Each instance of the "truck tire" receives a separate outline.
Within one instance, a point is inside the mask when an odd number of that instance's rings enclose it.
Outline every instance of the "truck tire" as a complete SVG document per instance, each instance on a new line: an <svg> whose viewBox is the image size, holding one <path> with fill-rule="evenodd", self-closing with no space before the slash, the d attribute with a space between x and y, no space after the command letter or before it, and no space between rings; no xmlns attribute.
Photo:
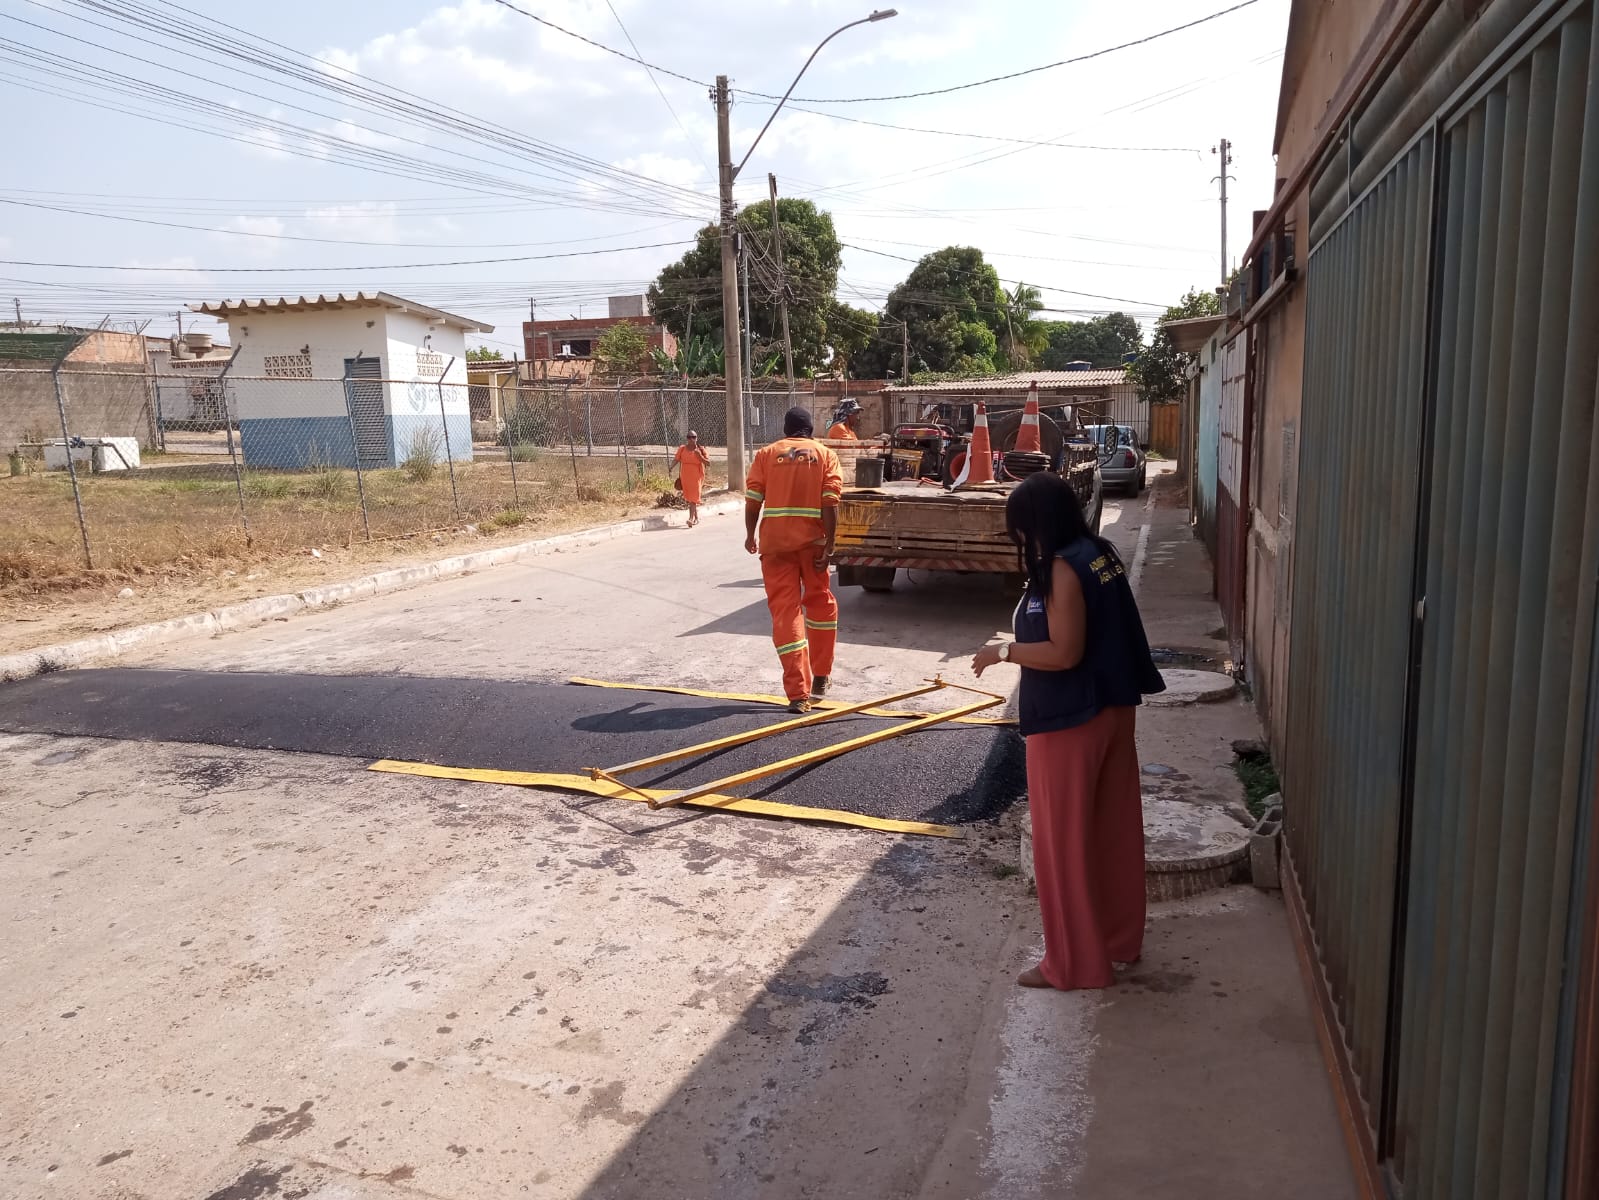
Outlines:
<svg viewBox="0 0 1599 1200"><path fill-rule="evenodd" d="M892 591L896 570L892 567L863 567L857 569L857 576L860 585L865 591L875 593L888 593Z"/></svg>
<svg viewBox="0 0 1599 1200"><path fill-rule="evenodd" d="M859 586L860 582L859 575L860 568L847 564L838 564L836 568L836 582L839 587Z"/></svg>
<svg viewBox="0 0 1599 1200"><path fill-rule="evenodd" d="M990 424L990 434L992 447L1002 454L1014 449L1024 415L1021 411L1016 411L992 420ZM1042 414L1039 425L1042 451L1053 461L1057 461L1065 447L1066 439L1059 425L1050 414Z"/></svg>

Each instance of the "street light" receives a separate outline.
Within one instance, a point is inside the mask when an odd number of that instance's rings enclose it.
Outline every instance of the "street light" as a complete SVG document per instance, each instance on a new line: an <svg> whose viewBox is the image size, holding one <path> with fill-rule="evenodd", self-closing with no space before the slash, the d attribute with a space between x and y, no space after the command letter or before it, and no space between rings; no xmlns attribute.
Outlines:
<svg viewBox="0 0 1599 1200"><path fill-rule="evenodd" d="M713 98L717 108L720 209L720 237L723 292L724 351L729 488L742 491L745 470L744 417L740 344L738 283L733 238L735 215L733 203L733 183L801 78L825 45L847 29L897 16L897 9L877 10L835 30L817 45L789 86L736 168L732 163L730 141L730 95L726 75L717 75Z"/></svg>

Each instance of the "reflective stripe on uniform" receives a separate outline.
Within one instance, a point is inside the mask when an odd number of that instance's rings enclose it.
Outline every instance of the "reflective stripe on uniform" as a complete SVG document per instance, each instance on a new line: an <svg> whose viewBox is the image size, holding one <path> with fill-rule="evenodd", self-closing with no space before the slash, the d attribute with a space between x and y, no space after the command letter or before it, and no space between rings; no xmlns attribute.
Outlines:
<svg viewBox="0 0 1599 1200"><path fill-rule="evenodd" d="M746 499L753 500L759 502L764 501L764 494L760 492L750 489L746 489Z"/></svg>
<svg viewBox="0 0 1599 1200"><path fill-rule="evenodd" d="M822 512L821 508L780 507L769 507L764 510L764 517L795 517L821 519Z"/></svg>
<svg viewBox="0 0 1599 1200"><path fill-rule="evenodd" d="M808 644L806 638L783 646L778 646L776 651L780 656L799 651L806 648Z"/></svg>
<svg viewBox="0 0 1599 1200"><path fill-rule="evenodd" d="M806 617L804 624L808 628L822 630L835 630L839 627L836 620L828 622L814 621Z"/></svg>

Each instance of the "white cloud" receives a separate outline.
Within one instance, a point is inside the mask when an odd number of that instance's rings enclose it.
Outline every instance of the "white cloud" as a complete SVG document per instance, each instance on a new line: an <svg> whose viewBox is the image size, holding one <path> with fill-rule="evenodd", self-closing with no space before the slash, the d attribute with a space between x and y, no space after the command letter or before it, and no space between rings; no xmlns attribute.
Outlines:
<svg viewBox="0 0 1599 1200"><path fill-rule="evenodd" d="M614 164L619 168L671 186L686 188L697 188L708 182L705 169L697 162L690 159L670 156L659 152L651 151L624 159Z"/></svg>
<svg viewBox="0 0 1599 1200"><path fill-rule="evenodd" d="M309 232L315 236L364 241L401 241L402 237L398 206L394 202L363 201L355 203L324 206L307 209L305 215Z"/></svg>

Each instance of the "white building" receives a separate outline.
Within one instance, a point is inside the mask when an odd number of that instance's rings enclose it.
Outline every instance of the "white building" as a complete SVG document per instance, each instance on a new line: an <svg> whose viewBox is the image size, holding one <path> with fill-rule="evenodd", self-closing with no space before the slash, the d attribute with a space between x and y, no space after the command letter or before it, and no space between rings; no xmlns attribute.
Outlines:
<svg viewBox="0 0 1599 1200"><path fill-rule="evenodd" d="M491 332L494 327L382 292L347 295L230 301L190 305L191 310L226 322L238 353L227 379L248 465L296 469L318 464L394 466L405 460L419 440L429 440L458 461L472 457L465 336L468 331Z"/></svg>

